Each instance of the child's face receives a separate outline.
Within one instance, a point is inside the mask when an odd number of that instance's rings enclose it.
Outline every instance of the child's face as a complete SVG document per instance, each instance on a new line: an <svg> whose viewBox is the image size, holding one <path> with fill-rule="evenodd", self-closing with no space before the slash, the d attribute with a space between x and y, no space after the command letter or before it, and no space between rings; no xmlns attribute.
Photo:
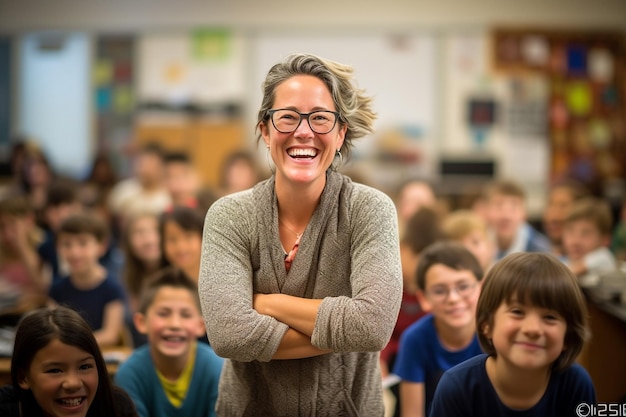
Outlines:
<svg viewBox="0 0 626 417"><path fill-rule="evenodd" d="M188 355L191 343L204 334L204 324L195 300L190 291L184 288L162 287L156 294L153 302L149 307L145 315L138 313L135 318L135 323L139 331L147 335L153 352L167 358L176 358Z"/></svg>
<svg viewBox="0 0 626 417"><path fill-rule="evenodd" d="M596 226L591 221L582 219L566 223L563 232L563 245L566 256L571 260L580 260L587 254L601 247L608 245L608 238L602 235Z"/></svg>
<svg viewBox="0 0 626 417"><path fill-rule="evenodd" d="M525 221L526 213L523 200L519 197L515 196L501 195L494 195L488 200L487 213L488 223L493 229L498 237L506 239L511 239L515 236L520 225Z"/></svg>
<svg viewBox="0 0 626 417"><path fill-rule="evenodd" d="M477 259L484 270L491 265L495 258L495 246L494 244L484 231L478 230L474 230L461 240L461 242Z"/></svg>
<svg viewBox="0 0 626 417"><path fill-rule="evenodd" d="M159 260L161 256L160 238L158 228L158 219L154 216L142 216L137 219L130 225L129 236L129 241L132 252L140 259L146 262L155 262Z"/></svg>
<svg viewBox="0 0 626 417"><path fill-rule="evenodd" d="M165 172L165 177L166 185L172 197L176 201L190 197L195 196L198 190L199 186L198 178L192 167L183 163L170 163L166 165Z"/></svg>
<svg viewBox="0 0 626 417"><path fill-rule="evenodd" d="M241 191L250 188L255 185L258 179L253 167L245 160L238 160L231 165L226 173L226 182L228 185L228 191L231 192Z"/></svg>
<svg viewBox="0 0 626 417"><path fill-rule="evenodd" d="M563 187L552 189L549 196L547 206L543 215L543 226L548 237L555 243L560 243L562 238L563 228L563 224L569 210L573 204L574 200L574 197L571 191Z"/></svg>
<svg viewBox="0 0 626 417"><path fill-rule="evenodd" d="M75 346L63 344L59 339L55 339L35 354L28 370L19 383L20 387L25 390L31 390L35 399L44 412L44 415L58 417L62 416L85 417L96 395L99 382L99 378L95 360L92 354L84 351Z"/></svg>
<svg viewBox="0 0 626 417"><path fill-rule="evenodd" d="M19 245L27 243L29 234L34 229L34 221L31 216L15 216L6 214L2 214L0 217L0 245L5 248L10 248L14 250L18 249Z"/></svg>
<svg viewBox="0 0 626 417"><path fill-rule="evenodd" d="M503 361L511 366L522 369L532 370L549 369L565 348L564 341L567 328L565 320L558 312L548 309L524 304L513 300L510 304L503 302L494 314L492 330L488 325L484 330L488 338L492 340L493 346L497 353L497 361Z"/></svg>
<svg viewBox="0 0 626 417"><path fill-rule="evenodd" d="M408 221L412 215L418 211L422 207L434 207L436 204L436 198L431 188L427 184L419 182L414 182L404 186L400 194L398 204L398 216L404 221Z"/></svg>
<svg viewBox="0 0 626 417"><path fill-rule="evenodd" d="M182 228L176 223L172 221L168 221L164 226L163 241L165 257L169 260L171 264L184 270L199 267L201 255L202 237L198 231L189 231ZM193 275L197 276L199 271Z"/></svg>
<svg viewBox="0 0 626 417"><path fill-rule="evenodd" d="M457 270L442 264L435 264L427 270L425 278L426 287L423 295L418 293L423 309L432 313L439 322L450 328L464 328L468 326L474 326L476 305L480 292L480 283L470 270Z"/></svg>
<svg viewBox="0 0 626 417"><path fill-rule="evenodd" d="M57 247L58 253L61 258L68 266L71 273L79 275L88 273L98 264L99 258L104 254L104 244L98 241L95 236L85 233L75 235L73 234L62 233L58 236L57 243Z"/></svg>

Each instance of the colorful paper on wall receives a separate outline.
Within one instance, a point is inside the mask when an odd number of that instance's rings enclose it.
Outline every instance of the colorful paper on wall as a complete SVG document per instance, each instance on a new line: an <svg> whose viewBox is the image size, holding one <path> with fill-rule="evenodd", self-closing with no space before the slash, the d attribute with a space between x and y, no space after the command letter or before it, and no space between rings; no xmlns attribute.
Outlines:
<svg viewBox="0 0 626 417"><path fill-rule="evenodd" d="M96 92L96 107L99 112L105 112L111 109L111 89L108 87L99 87Z"/></svg>
<svg viewBox="0 0 626 417"><path fill-rule="evenodd" d="M219 61L227 59L231 54L231 35L229 31L225 29L199 29L192 32L192 58L198 61L204 61L208 60Z"/></svg>
<svg viewBox="0 0 626 417"><path fill-rule="evenodd" d="M115 88L113 98L113 107L116 113L125 114L131 112L133 107L133 97L131 89L127 86L119 86Z"/></svg>
<svg viewBox="0 0 626 417"><path fill-rule="evenodd" d="M586 116L590 111L593 104L592 92L589 86L586 82L576 81L569 84L566 89L566 100L570 113L571 113L577 116Z"/></svg>
<svg viewBox="0 0 626 417"><path fill-rule="evenodd" d="M570 76L587 76L587 51L585 47L579 46L569 46L566 51L567 61L567 69Z"/></svg>
<svg viewBox="0 0 626 417"><path fill-rule="evenodd" d="M104 86L110 84L112 80L113 71L111 62L107 60L98 60L95 64L93 72L94 82L97 87Z"/></svg>

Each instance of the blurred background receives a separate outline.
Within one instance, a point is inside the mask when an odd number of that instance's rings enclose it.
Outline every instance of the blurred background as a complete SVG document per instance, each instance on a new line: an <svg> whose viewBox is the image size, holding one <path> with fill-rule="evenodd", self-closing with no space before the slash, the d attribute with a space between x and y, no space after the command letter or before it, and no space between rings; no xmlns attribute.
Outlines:
<svg viewBox="0 0 626 417"><path fill-rule="evenodd" d="M220 166L228 154L241 149L251 151L265 168L265 150L256 146L255 123L261 96L260 84L271 65L290 52L310 52L354 66L359 85L374 96L378 117L376 134L360 140L347 170L361 180L391 193L401 181L415 177L432 182L453 207L469 191L491 178L513 178L522 182L528 193L530 219L540 216L548 184L564 177L575 177L618 205L624 195L626 60L626 0L477 1L443 0L436 2L413 0L341 2L326 0L309 3L287 1L111 0L106 2L66 0L0 0L0 162L8 166L12 142L27 139L42 147L56 172L79 179L85 178L98 154L109 158L121 178L130 174L132 153L140 144L154 140L171 149L180 149L191 154L206 186L217 186Z"/></svg>

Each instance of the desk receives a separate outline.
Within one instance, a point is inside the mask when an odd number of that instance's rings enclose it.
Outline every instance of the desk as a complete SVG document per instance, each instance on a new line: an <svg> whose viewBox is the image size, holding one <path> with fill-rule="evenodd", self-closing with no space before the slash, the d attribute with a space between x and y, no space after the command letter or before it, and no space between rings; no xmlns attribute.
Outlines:
<svg viewBox="0 0 626 417"><path fill-rule="evenodd" d="M588 371L593 381L599 402L615 402L621 400L626 393L626 338L626 306L614 302L602 300L596 297L593 292L586 290L587 301L590 319L591 339L585 346L578 360Z"/></svg>
<svg viewBox="0 0 626 417"><path fill-rule="evenodd" d="M119 364L129 356L132 351L132 348L126 347L117 347L113 348L107 348L102 350L106 361L109 358L115 358L121 361L107 361L107 369L110 376L113 376L117 371ZM4 357L0 359L0 385L11 384L11 376L10 372L11 368L11 358Z"/></svg>

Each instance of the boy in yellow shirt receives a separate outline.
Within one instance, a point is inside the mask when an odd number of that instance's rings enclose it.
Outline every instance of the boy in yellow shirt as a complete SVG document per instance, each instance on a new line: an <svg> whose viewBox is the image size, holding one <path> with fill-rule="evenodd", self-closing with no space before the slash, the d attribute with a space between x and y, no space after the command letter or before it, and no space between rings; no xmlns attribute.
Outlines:
<svg viewBox="0 0 626 417"><path fill-rule="evenodd" d="M200 310L198 295L195 283L179 269L167 268L145 283L140 296L139 309L134 318L137 329L148 336L148 344L136 349L126 362L121 365L115 377L116 384L125 389L134 401L139 417L174 417L215 416L215 403L217 398L218 386L223 360L216 355L208 345L197 342L197 338L204 334L204 327Z"/></svg>

